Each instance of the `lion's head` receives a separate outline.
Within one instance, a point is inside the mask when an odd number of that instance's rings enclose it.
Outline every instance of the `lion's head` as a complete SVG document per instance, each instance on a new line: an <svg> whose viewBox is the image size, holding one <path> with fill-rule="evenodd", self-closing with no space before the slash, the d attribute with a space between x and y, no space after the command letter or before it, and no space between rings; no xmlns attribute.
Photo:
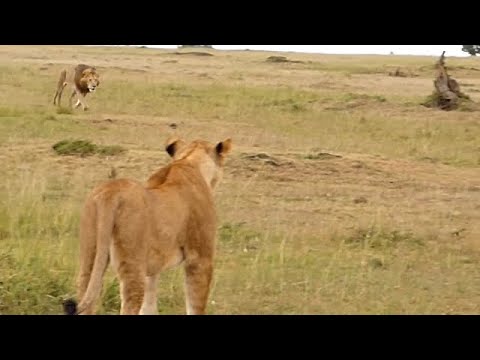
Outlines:
<svg viewBox="0 0 480 360"><path fill-rule="evenodd" d="M94 92L99 85L100 81L99 80L99 76L95 69L93 68L88 68L82 71L82 78L81 76L80 82L83 86L84 88L88 89L89 92Z"/></svg>

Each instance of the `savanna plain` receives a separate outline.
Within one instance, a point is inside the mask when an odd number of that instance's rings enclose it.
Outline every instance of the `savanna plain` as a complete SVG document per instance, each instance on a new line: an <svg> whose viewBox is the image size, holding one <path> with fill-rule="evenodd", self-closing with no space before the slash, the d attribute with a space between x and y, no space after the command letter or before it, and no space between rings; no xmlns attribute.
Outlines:
<svg viewBox="0 0 480 360"><path fill-rule="evenodd" d="M218 213L218 238L214 278L207 311L211 314L474 314L480 312L480 111L480 58L446 58L448 70L474 102L469 106L446 112L421 105L432 92L436 58L407 56L351 56L192 49L168 50L122 47L55 46L0 46L0 314L62 314L62 300L75 294L75 277L78 266L78 236L79 214L86 194L97 184L108 179L127 177L142 181L170 160L164 149L165 139L174 134L187 140L202 139L217 143L231 136L234 148L225 165L224 179L214 194ZM52 105L60 70L70 70L81 62L97 67L101 82L96 92L87 96L88 111L68 109L69 88L65 89L61 108ZM162 274L159 280L158 305L160 314L184 314L183 269L179 267ZM119 314L118 284L109 268L106 274L99 314ZM84 150L72 154L55 151L55 143L84 140ZM399 68L404 76L391 76Z"/></svg>

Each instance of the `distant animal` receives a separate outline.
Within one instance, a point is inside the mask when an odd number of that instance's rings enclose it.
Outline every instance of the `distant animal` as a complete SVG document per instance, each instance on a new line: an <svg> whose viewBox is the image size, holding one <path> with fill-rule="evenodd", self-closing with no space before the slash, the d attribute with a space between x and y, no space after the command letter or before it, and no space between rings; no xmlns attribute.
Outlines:
<svg viewBox="0 0 480 360"><path fill-rule="evenodd" d="M83 64L78 64L70 74L67 81L67 71L63 70L60 75L60 78L57 84L57 89L54 97L53 104L56 105L61 106L61 99L64 88L70 83L72 84L72 92L69 99L69 106L72 107L72 100L76 94L77 98L77 101L74 107L77 108L82 105L84 111L88 110L88 106L86 103L85 98L87 94L96 90L100 83L99 76L95 67Z"/></svg>
<svg viewBox="0 0 480 360"><path fill-rule="evenodd" d="M80 268L77 277L77 297L80 302L70 299L64 302L64 313L69 314L94 314L96 303L101 295L104 274L110 261L120 283L121 315L157 314L157 280L160 272L184 264L185 273L186 315L205 314L212 279L217 227L213 191L222 178L225 157L232 150L231 138L215 144L200 140L188 144L177 138L172 138L166 142L165 150L173 158L172 162L156 171L144 185L134 180L122 179L110 180L96 187L87 197L80 220Z"/></svg>

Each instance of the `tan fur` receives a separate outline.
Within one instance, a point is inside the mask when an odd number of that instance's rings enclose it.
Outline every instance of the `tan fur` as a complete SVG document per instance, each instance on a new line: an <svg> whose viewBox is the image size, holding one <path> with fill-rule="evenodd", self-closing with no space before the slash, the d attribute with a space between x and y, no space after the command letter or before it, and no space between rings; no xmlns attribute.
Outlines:
<svg viewBox="0 0 480 360"><path fill-rule="evenodd" d="M61 72L53 102L56 106L58 98L58 106L61 106L61 100L64 89L70 82L72 85L72 93L69 99L69 104L72 108L72 99L76 94L78 98L75 108L77 108L82 104L83 110L87 110L88 106L85 101L86 95L90 92L94 92L100 83L98 74L95 68L91 66L83 64L78 64L70 74L67 82L67 73L66 69Z"/></svg>
<svg viewBox="0 0 480 360"><path fill-rule="evenodd" d="M205 314L212 278L216 231L216 215L212 191L221 179L225 155L231 151L231 139L213 145L204 141L194 141L188 145L179 139L172 139L167 142L166 150L174 160L153 174L145 184L126 179L111 180L97 187L88 195L81 218L80 227L80 269L77 280L78 314L91 314L95 313L95 305L101 294L104 273L110 261L120 282L121 314L156 314L156 281L160 272L184 263L187 314Z"/></svg>

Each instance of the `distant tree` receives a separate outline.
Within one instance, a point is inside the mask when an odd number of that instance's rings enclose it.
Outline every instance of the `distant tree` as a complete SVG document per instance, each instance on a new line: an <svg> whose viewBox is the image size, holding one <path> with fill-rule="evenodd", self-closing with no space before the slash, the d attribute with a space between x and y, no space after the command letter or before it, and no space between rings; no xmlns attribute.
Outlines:
<svg viewBox="0 0 480 360"><path fill-rule="evenodd" d="M480 45L463 45L462 50L463 51L468 53L473 56L475 56L478 54L480 54Z"/></svg>

